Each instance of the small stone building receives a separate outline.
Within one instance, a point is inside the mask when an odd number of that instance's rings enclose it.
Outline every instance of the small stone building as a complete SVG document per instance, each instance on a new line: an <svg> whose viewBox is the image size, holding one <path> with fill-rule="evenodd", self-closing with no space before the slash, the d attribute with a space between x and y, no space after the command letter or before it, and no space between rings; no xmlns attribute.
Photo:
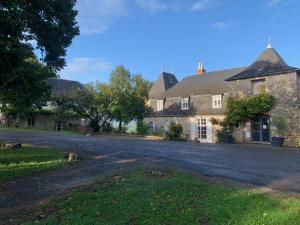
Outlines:
<svg viewBox="0 0 300 225"><path fill-rule="evenodd" d="M276 107L266 115L261 115L254 119L243 124L237 124L234 129L234 137L236 142L247 143L270 143L273 132L270 126L270 121L273 115L281 115L286 119L289 124L289 131L286 137L286 145L297 145L300 134L299 92L300 82L300 73L298 68L289 67L273 47L269 44L268 48L263 52L255 62L248 67L229 69L220 71L210 72L205 71L202 63L200 63L196 75L186 77L182 81L178 82L174 74L162 73L157 81L149 93L149 104L152 108L154 112L144 120L148 123L152 130L161 129L167 130L170 123L173 122L181 123L184 129L184 133L190 141L197 139L204 143L216 143L217 139L216 135L221 126L212 124L213 119L223 120L225 117L226 104L229 97L234 97L251 96L266 92L276 97L277 101Z"/></svg>
<svg viewBox="0 0 300 225"><path fill-rule="evenodd" d="M46 130L76 129L85 124L85 120L82 120L79 116L71 115L67 116L62 123L58 122L56 117L53 112L55 109L50 99L48 103L47 101L47 106L44 106L40 112L36 113L36 112L19 118L18 127L23 128L34 128ZM58 78L49 78L49 84L52 88L52 94L51 99L56 98L65 95L69 91L73 89L80 88L84 88L83 85L76 81L60 79ZM7 127L11 126L15 126L16 120L7 116L3 113L0 116L0 124Z"/></svg>

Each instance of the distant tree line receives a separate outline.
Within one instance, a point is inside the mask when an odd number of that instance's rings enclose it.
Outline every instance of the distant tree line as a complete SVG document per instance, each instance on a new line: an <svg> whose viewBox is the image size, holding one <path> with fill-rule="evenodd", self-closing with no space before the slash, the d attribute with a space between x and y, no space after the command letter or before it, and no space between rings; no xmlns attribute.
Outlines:
<svg viewBox="0 0 300 225"><path fill-rule="evenodd" d="M62 96L54 100L55 107L60 115L63 110L67 115L70 111L75 113L88 120L88 126L95 132L103 131L108 132L112 130L112 121L117 121L119 124L118 128L119 132L123 132L123 125L128 123L134 120L138 121L142 121L145 116L152 110L147 106L146 102L148 97L148 93L152 84L148 81L143 79L141 75L131 75L131 73L122 66L118 66L111 74L110 79L108 83L91 83L86 85L84 89L74 89Z"/></svg>

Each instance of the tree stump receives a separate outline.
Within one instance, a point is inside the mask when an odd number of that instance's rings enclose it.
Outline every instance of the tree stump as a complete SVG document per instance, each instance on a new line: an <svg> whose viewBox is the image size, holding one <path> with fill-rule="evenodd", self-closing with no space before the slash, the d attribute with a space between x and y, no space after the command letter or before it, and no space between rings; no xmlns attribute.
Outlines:
<svg viewBox="0 0 300 225"><path fill-rule="evenodd" d="M5 141L1 140L0 141L0 147L6 147L6 145L7 145Z"/></svg>
<svg viewBox="0 0 300 225"><path fill-rule="evenodd" d="M8 148L16 150L22 148L22 144L20 143L16 143L18 144L13 144Z"/></svg>
<svg viewBox="0 0 300 225"><path fill-rule="evenodd" d="M69 163L71 161L75 161L79 159L78 154L76 153L69 153L68 159Z"/></svg>

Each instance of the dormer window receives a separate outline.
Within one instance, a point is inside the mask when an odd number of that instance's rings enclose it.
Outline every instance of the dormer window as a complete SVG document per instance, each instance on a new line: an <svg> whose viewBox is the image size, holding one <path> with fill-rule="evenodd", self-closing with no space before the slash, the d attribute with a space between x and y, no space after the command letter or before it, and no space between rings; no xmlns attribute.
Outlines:
<svg viewBox="0 0 300 225"><path fill-rule="evenodd" d="M213 95L212 100L212 105L213 103L212 107L215 108L222 108L222 95Z"/></svg>
<svg viewBox="0 0 300 225"><path fill-rule="evenodd" d="M188 110L189 108L189 98L182 98L181 101L181 110Z"/></svg>
<svg viewBox="0 0 300 225"><path fill-rule="evenodd" d="M157 100L157 111L162 111L164 108L164 100Z"/></svg>

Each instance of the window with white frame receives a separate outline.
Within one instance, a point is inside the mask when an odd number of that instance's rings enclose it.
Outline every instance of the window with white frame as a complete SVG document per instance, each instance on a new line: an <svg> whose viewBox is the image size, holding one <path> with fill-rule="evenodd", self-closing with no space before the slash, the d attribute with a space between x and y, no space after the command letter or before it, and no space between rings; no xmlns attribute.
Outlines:
<svg viewBox="0 0 300 225"><path fill-rule="evenodd" d="M157 100L157 111L162 111L164 108L164 100Z"/></svg>
<svg viewBox="0 0 300 225"><path fill-rule="evenodd" d="M182 98L181 101L181 110L188 110L189 108L189 98Z"/></svg>
<svg viewBox="0 0 300 225"><path fill-rule="evenodd" d="M221 108L222 106L222 95L215 95L212 97L213 107L214 108Z"/></svg>

